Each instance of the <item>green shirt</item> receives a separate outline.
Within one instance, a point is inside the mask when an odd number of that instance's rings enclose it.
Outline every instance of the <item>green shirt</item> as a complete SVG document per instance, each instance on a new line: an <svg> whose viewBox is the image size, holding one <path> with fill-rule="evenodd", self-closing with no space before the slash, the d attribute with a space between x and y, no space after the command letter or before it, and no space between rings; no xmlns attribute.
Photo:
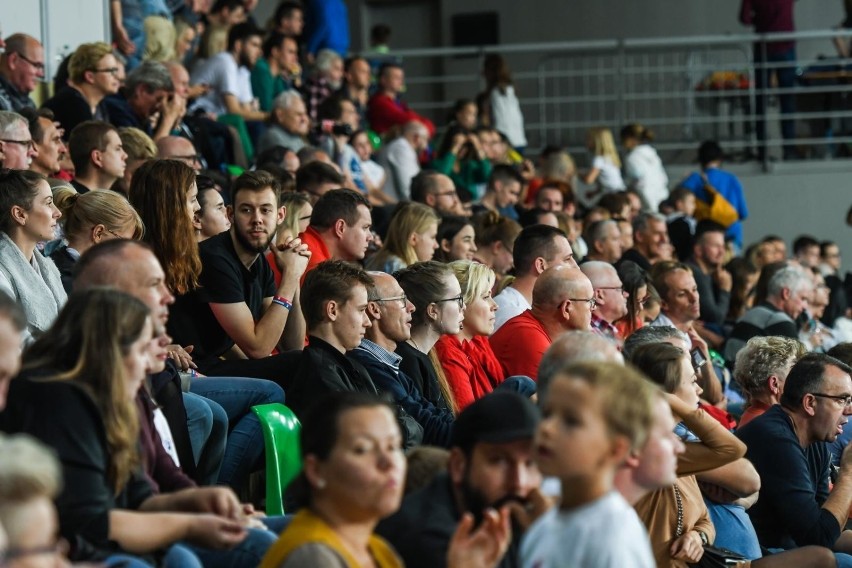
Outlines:
<svg viewBox="0 0 852 568"><path fill-rule="evenodd" d="M274 99L281 93L291 88L280 75L273 77L270 70L269 65L265 58L261 57L257 61L251 72L251 84L254 97L258 99L261 110L266 111L271 111Z"/></svg>

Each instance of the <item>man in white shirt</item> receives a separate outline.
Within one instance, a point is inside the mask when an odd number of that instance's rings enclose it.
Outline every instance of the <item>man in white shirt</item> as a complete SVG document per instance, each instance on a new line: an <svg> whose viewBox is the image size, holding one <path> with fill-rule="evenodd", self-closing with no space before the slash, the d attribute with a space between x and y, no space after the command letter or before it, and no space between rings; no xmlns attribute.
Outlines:
<svg viewBox="0 0 852 568"><path fill-rule="evenodd" d="M403 126L402 135L388 144L380 151L379 162L385 169L387 173L385 185L383 189L384 193L398 201L410 200L410 187L412 178L420 172L418 154L428 146L429 138L429 131L423 124L417 121L410 121Z"/></svg>
<svg viewBox="0 0 852 568"><path fill-rule="evenodd" d="M513 249L513 258L516 274L515 280L493 299L498 305L495 324L495 332L508 320L531 308L533 287L540 274L549 267L558 266L577 267L570 244L564 232L556 228L544 225L534 225L524 229L516 238Z"/></svg>
<svg viewBox="0 0 852 568"><path fill-rule="evenodd" d="M243 117L247 121L265 121L268 117L268 112L260 111L253 95L250 79L250 70L255 64L261 53L262 32L251 23L243 23L232 26L228 35L227 51L216 54L198 65L192 73L192 85L210 85L210 90L198 99L191 110L200 109L216 115L233 114Z"/></svg>

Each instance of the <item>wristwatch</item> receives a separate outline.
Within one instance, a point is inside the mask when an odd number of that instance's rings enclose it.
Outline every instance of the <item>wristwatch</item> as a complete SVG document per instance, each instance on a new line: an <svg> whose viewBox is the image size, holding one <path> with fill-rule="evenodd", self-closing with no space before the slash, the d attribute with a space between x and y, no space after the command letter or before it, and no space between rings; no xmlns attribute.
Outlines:
<svg viewBox="0 0 852 568"><path fill-rule="evenodd" d="M709 541L708 537L706 533L702 531L696 531L699 535L703 546L705 546L709 545Z"/></svg>

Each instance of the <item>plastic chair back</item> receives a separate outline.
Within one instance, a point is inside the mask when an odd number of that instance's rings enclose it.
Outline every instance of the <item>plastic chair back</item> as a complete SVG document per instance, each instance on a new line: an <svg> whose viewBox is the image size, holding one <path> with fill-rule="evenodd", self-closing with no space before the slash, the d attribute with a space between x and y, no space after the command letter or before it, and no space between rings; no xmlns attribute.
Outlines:
<svg viewBox="0 0 852 568"><path fill-rule="evenodd" d="M283 497L285 490L300 472L302 467L299 438L301 425L292 410L279 402L251 407L261 423L265 445L266 473L266 514L271 515L284 515Z"/></svg>

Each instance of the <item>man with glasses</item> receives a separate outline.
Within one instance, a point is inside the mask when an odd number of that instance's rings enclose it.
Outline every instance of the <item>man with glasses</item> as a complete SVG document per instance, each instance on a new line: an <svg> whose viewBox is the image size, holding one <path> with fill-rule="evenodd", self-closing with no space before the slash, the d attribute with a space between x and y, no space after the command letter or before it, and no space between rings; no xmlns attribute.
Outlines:
<svg viewBox="0 0 852 568"><path fill-rule="evenodd" d="M554 227L539 224L527 227L521 231L515 240L512 252L513 262L515 269L515 280L493 299L498 307L496 314L495 332L510 319L529 309L532 303L533 288L537 279L546 269L556 266L578 267L571 246L564 232Z"/></svg>
<svg viewBox="0 0 852 568"><path fill-rule="evenodd" d="M180 136L166 136L156 141L158 151L157 158L178 160L192 167L197 173L202 169L201 158L192 142L188 139Z"/></svg>
<svg viewBox="0 0 852 568"><path fill-rule="evenodd" d="M24 108L35 108L35 104L29 96L35 89L38 83L44 80L44 51L40 42L33 37L23 34L14 34L6 39L6 50L0 57L0 110L5 110L18 112Z"/></svg>
<svg viewBox="0 0 852 568"><path fill-rule="evenodd" d="M566 266L556 266L543 271L535 282L532 293L532 307L508 321L490 337L491 346L497 358L505 369L507 376L523 375L537 380L539 362L555 338L569 330L589 331L592 315L597 304L591 282L578 268Z"/></svg>
<svg viewBox="0 0 852 568"><path fill-rule="evenodd" d="M453 215L469 217L472 213L464 208L452 179L448 176L433 170L423 170L411 179L410 190L411 200L431 207L442 216Z"/></svg>
<svg viewBox="0 0 852 568"><path fill-rule="evenodd" d="M37 154L29 129L27 119L13 111L0 111L0 147L4 156L3 166L10 169L23 170L29 169L32 161Z"/></svg>
<svg viewBox="0 0 852 568"><path fill-rule="evenodd" d="M627 315L627 296L617 272L611 264L599 261L590 261L583 264L580 269L589 279L593 287L597 309L592 313L591 328L594 332L619 343L622 338L613 323Z"/></svg>
<svg viewBox="0 0 852 568"><path fill-rule="evenodd" d="M56 120L64 130L67 138L78 124L90 120L108 121L108 111L104 100L107 96L116 94L121 86L120 78L123 68L112 52L112 48L108 44L101 42L81 44L71 57L68 68L69 74L68 84L42 105L53 111Z"/></svg>
<svg viewBox="0 0 852 568"><path fill-rule="evenodd" d="M842 431L852 412L852 368L828 355L811 353L806 355L794 365L787 376L780 402L739 430L736 435L747 445L746 458L751 461L761 478L760 498L748 511L757 533L761 546L773 551L816 545L835 550L838 567L852 566L852 533L844 530L852 503L852 452L848 448L842 454L839 471L833 476L830 466L831 458L828 446ZM829 494L829 480L835 481Z"/></svg>
<svg viewBox="0 0 852 568"><path fill-rule="evenodd" d="M402 357L394 352L399 344L411 338L411 315L415 310L413 303L407 299L401 286L391 275L380 272L370 272L374 285L369 287L367 313L372 325L365 332L365 336L358 347L348 352L347 357L359 362L366 368L379 391L390 395L403 412L413 418L422 428L422 442L429 445L449 447L452 424L455 418L450 410L439 408L425 398L412 381L400 368Z"/></svg>

